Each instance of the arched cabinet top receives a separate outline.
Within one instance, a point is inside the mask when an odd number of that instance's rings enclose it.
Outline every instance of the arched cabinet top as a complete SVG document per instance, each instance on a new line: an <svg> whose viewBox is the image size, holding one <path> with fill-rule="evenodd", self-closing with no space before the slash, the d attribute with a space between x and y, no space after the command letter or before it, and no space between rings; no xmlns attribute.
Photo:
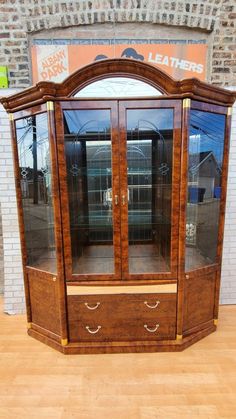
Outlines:
<svg viewBox="0 0 236 419"><path fill-rule="evenodd" d="M175 80L166 73L150 64L131 59L126 59L118 58L116 59L109 59L96 62L79 69L68 77L62 83L58 83L43 81L38 82L35 86L26 89L19 93L6 97L0 99L4 107L8 112L12 112L49 101L63 100L71 97L77 92L89 84L95 81L110 77L131 77L147 83L160 91L164 97L184 98L186 97L207 102L229 106L233 104L236 96L232 91L226 90L201 81L196 78L185 79L179 81Z"/></svg>

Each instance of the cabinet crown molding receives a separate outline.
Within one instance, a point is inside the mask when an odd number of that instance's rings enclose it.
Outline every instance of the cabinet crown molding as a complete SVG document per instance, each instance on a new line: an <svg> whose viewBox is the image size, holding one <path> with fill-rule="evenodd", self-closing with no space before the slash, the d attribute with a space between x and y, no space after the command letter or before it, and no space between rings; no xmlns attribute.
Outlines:
<svg viewBox="0 0 236 419"><path fill-rule="evenodd" d="M185 79L181 80L175 80L166 73L150 64L131 59L114 58L93 63L79 69L73 73L61 83L42 81L31 87L26 89L19 93L6 97L1 97L0 101L4 107L9 112L14 112L28 107L29 105L34 106L50 101L54 101L66 99L70 97L90 83L108 77L132 77L149 84L158 89L163 94L162 98L185 98L197 100L203 100L209 103L219 104L231 107L236 98L236 93L201 81L196 78Z"/></svg>

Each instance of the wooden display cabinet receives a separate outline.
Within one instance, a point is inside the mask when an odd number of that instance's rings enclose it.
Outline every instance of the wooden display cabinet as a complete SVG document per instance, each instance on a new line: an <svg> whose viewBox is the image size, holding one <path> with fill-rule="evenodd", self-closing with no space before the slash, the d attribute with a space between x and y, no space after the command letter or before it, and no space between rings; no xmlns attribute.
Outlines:
<svg viewBox="0 0 236 419"><path fill-rule="evenodd" d="M234 98L233 93L193 79L175 81L162 71L148 64L126 59L111 59L94 63L74 73L62 83L42 82L24 91L0 100L10 115L15 166L16 187L22 250L29 335L67 354L89 353L177 351L182 350L215 330L217 325L227 174L231 111ZM94 85L95 96L97 83L116 77L145 83L153 91L150 97L105 97L86 97L86 89Z"/></svg>

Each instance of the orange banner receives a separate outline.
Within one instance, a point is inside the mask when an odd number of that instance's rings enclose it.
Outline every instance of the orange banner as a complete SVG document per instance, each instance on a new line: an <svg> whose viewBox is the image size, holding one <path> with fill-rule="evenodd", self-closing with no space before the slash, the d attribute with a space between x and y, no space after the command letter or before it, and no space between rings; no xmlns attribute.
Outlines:
<svg viewBox="0 0 236 419"><path fill-rule="evenodd" d="M41 80L60 82L76 70L92 62L107 58L121 57L140 60L151 64L163 70L176 79L180 79L192 77L196 77L201 80L206 80L207 45L203 44L173 44L153 43L138 44L132 43L113 45L103 45L102 43L98 45L85 45L81 44L77 45L32 45L32 64L33 82L35 83Z"/></svg>

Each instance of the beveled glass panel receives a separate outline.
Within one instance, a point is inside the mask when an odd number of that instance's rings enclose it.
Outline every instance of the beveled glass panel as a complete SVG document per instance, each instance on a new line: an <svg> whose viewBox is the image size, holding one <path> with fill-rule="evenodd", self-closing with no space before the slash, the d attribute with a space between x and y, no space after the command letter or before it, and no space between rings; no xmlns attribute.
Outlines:
<svg viewBox="0 0 236 419"><path fill-rule="evenodd" d="M48 134L48 119L46 113L39 114L18 120L15 122L16 130L18 153L21 181L22 202L23 210L25 238L27 253L27 265L46 271L56 273L56 263L55 242L54 221L52 197L52 184L50 148Z"/></svg>
<svg viewBox="0 0 236 419"><path fill-rule="evenodd" d="M108 274L114 272L113 226L112 161L112 152L110 122L110 110L69 110L64 112L65 154L66 152L67 180L69 199L70 225L72 256L72 269L74 274Z"/></svg>
<svg viewBox="0 0 236 419"><path fill-rule="evenodd" d="M224 145L225 125L225 116L218 114L196 110L190 110L189 142L188 173L188 195L186 225L186 253L185 258L186 262L185 267L186 271L209 265L216 262L218 238L218 229L220 205L222 174L222 169Z"/></svg>
<svg viewBox="0 0 236 419"><path fill-rule="evenodd" d="M173 109L135 109L127 111L127 166L128 188L127 194L128 204L128 224L129 246L129 273L154 273L170 271L171 223L172 166L173 130Z"/></svg>

